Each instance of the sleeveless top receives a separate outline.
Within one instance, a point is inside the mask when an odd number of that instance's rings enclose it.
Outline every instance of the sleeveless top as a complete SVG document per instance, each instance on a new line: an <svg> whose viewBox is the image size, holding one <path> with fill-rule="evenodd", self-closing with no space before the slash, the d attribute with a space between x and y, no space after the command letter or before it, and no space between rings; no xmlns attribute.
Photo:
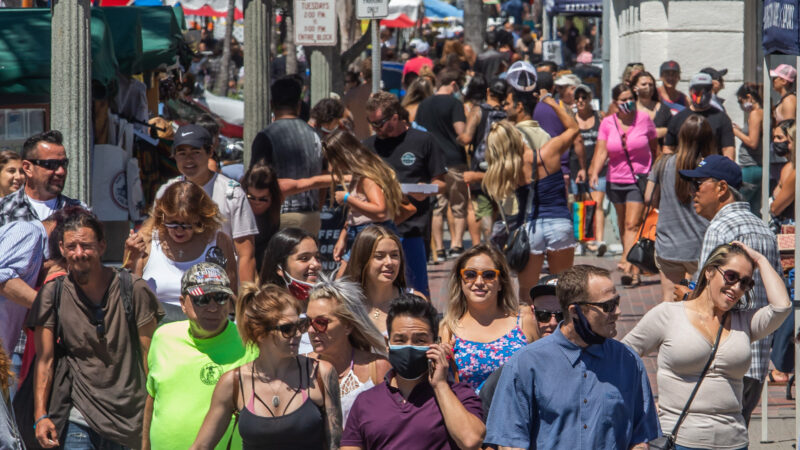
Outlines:
<svg viewBox="0 0 800 450"><path fill-rule="evenodd" d="M738 162L741 167L757 166L761 166L763 154L762 151L762 140L760 137L756 148L754 149L749 147L743 143L740 146L740 150L738 156ZM746 135L749 135L749 124L746 119L741 131Z"/></svg>
<svg viewBox="0 0 800 450"><path fill-rule="evenodd" d="M525 206L530 200L529 212L525 218L526 222L532 222L539 218L559 218L572 219L572 215L568 206L566 194L565 180L561 171L557 171L551 174L545 169L547 176L541 179L536 179L528 185L518 187L515 192L521 213L525 210ZM534 162L533 166L534 176L536 175L538 165ZM531 191L533 194L533 199L528 198Z"/></svg>
<svg viewBox="0 0 800 450"><path fill-rule="evenodd" d="M486 343L466 340L454 335L455 340L453 348L455 362L458 368L460 380L469 382L478 393L489 375L506 362L513 354L527 345L527 340L521 328L519 314L515 327L503 336L493 341Z"/></svg>
<svg viewBox="0 0 800 450"><path fill-rule="evenodd" d="M779 102L775 105L774 110L776 124L790 118L791 117L785 117L781 115L779 107L785 98L792 95L797 95L793 93L788 93L781 97L781 98Z"/></svg>
<svg viewBox="0 0 800 450"><path fill-rule="evenodd" d="M579 132L582 138L584 146L584 154L587 173L593 157L596 145L600 124L602 120L597 112L594 112L594 124L592 127L585 129L579 129ZM576 153L573 146L569 151L570 157L570 176L574 179L577 175L580 169L580 164ZM604 166L600 173L599 177L605 177L607 172L607 165Z"/></svg>
<svg viewBox="0 0 800 450"><path fill-rule="evenodd" d="M340 380L340 397L343 421L343 425L347 423L347 418L354 403L359 394L375 386L370 376L367 381L362 383L355 374L353 370L354 363L352 357L351 360L348 373Z"/></svg>
<svg viewBox="0 0 800 450"><path fill-rule="evenodd" d="M374 221L367 216L351 207L352 208L348 208L347 223L351 226L356 226L368 224ZM357 189L359 178L353 178L351 181L348 192L350 196L358 199L364 201L368 200L365 194L361 193Z"/></svg>
<svg viewBox="0 0 800 450"><path fill-rule="evenodd" d="M290 400L285 403L287 408L299 392L303 400L302 405L296 410L286 414L275 416L273 410L254 392L255 379L251 377L252 383L252 390L251 395L244 408L240 411L238 428L243 444L243 450L260 449L280 450L309 449L324 449L324 430L323 415L320 407L310 400L307 393L309 381L319 366L309 369L310 359L306 359L306 371L302 370L299 359L297 359L298 367L301 375L301 380L305 379L305 388L303 381ZM254 413L254 406L256 398L274 416L270 417L260 416ZM241 373L239 373L240 390L244 402ZM308 376L302 377L303 372Z"/></svg>
<svg viewBox="0 0 800 450"><path fill-rule="evenodd" d="M159 300L164 303L179 306L181 291L181 276L195 264L205 261L208 250L216 245L217 240L216 236L206 247L199 257L191 261L177 262L168 258L164 253L157 230L153 230L149 257L143 271L142 277Z"/></svg>

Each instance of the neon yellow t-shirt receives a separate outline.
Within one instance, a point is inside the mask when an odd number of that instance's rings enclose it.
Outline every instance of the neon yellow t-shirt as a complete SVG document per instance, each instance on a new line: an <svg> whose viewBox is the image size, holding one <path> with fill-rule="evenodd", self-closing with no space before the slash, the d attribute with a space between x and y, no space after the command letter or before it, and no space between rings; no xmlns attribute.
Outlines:
<svg viewBox="0 0 800 450"><path fill-rule="evenodd" d="M231 321L222 333L210 339L195 339L189 332L189 321L183 321L166 324L158 328L154 334L148 356L149 371L147 381L147 392L155 399L150 432L152 450L165 449L188 449L194 441L209 409L213 392L217 382L223 373L255 359L258 354L257 348L245 349L235 325ZM228 429L216 448L225 450L233 427L232 419ZM235 432L231 448L242 449L242 444L239 432Z"/></svg>

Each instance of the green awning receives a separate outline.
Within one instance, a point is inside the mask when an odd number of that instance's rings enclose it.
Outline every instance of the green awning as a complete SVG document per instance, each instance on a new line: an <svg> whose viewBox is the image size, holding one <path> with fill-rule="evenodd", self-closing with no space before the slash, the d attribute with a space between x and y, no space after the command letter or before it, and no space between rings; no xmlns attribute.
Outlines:
<svg viewBox="0 0 800 450"><path fill-rule="evenodd" d="M115 55L119 64L119 69L122 74L129 75L141 73L141 69L143 56L142 29L140 15L136 9L124 7L104 7L100 8L105 15L109 27L113 30L112 35Z"/></svg>
<svg viewBox="0 0 800 450"><path fill-rule="evenodd" d="M163 6L161 7L129 7L125 9L134 9L139 13L142 29L142 43L143 49L142 70L146 71L155 69L162 64L171 65L175 63L175 59L183 50L183 40L181 29L171 6Z"/></svg>

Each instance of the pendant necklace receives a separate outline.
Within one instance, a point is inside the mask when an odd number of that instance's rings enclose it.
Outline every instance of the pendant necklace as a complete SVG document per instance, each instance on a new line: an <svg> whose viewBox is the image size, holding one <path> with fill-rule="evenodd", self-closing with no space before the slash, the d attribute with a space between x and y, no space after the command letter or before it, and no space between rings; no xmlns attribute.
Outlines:
<svg viewBox="0 0 800 450"><path fill-rule="evenodd" d="M255 365L255 362L253 362L254 373L257 373L262 380L264 380L267 385L273 394L271 401L273 407L277 408L280 404L280 399L278 395L278 390L273 390L269 383L271 380L265 374L259 373Z"/></svg>
<svg viewBox="0 0 800 450"><path fill-rule="evenodd" d="M382 312L379 308L375 307L374 306L374 311L373 315L374 319L379 319Z"/></svg>

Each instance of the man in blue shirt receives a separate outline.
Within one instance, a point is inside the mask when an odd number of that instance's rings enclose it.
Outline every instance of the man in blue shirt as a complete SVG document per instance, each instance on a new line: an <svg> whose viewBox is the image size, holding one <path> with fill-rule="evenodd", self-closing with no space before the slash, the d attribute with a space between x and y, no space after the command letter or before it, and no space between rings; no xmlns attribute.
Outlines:
<svg viewBox="0 0 800 450"><path fill-rule="evenodd" d="M647 375L641 359L628 347L612 338L617 334L616 321L619 316L619 297L607 270L589 265L577 265L559 274L557 294L565 319L554 333L527 346L506 362L489 413L485 442L497 445L502 449L624 449L647 448L646 443L658 437L661 433Z"/></svg>

